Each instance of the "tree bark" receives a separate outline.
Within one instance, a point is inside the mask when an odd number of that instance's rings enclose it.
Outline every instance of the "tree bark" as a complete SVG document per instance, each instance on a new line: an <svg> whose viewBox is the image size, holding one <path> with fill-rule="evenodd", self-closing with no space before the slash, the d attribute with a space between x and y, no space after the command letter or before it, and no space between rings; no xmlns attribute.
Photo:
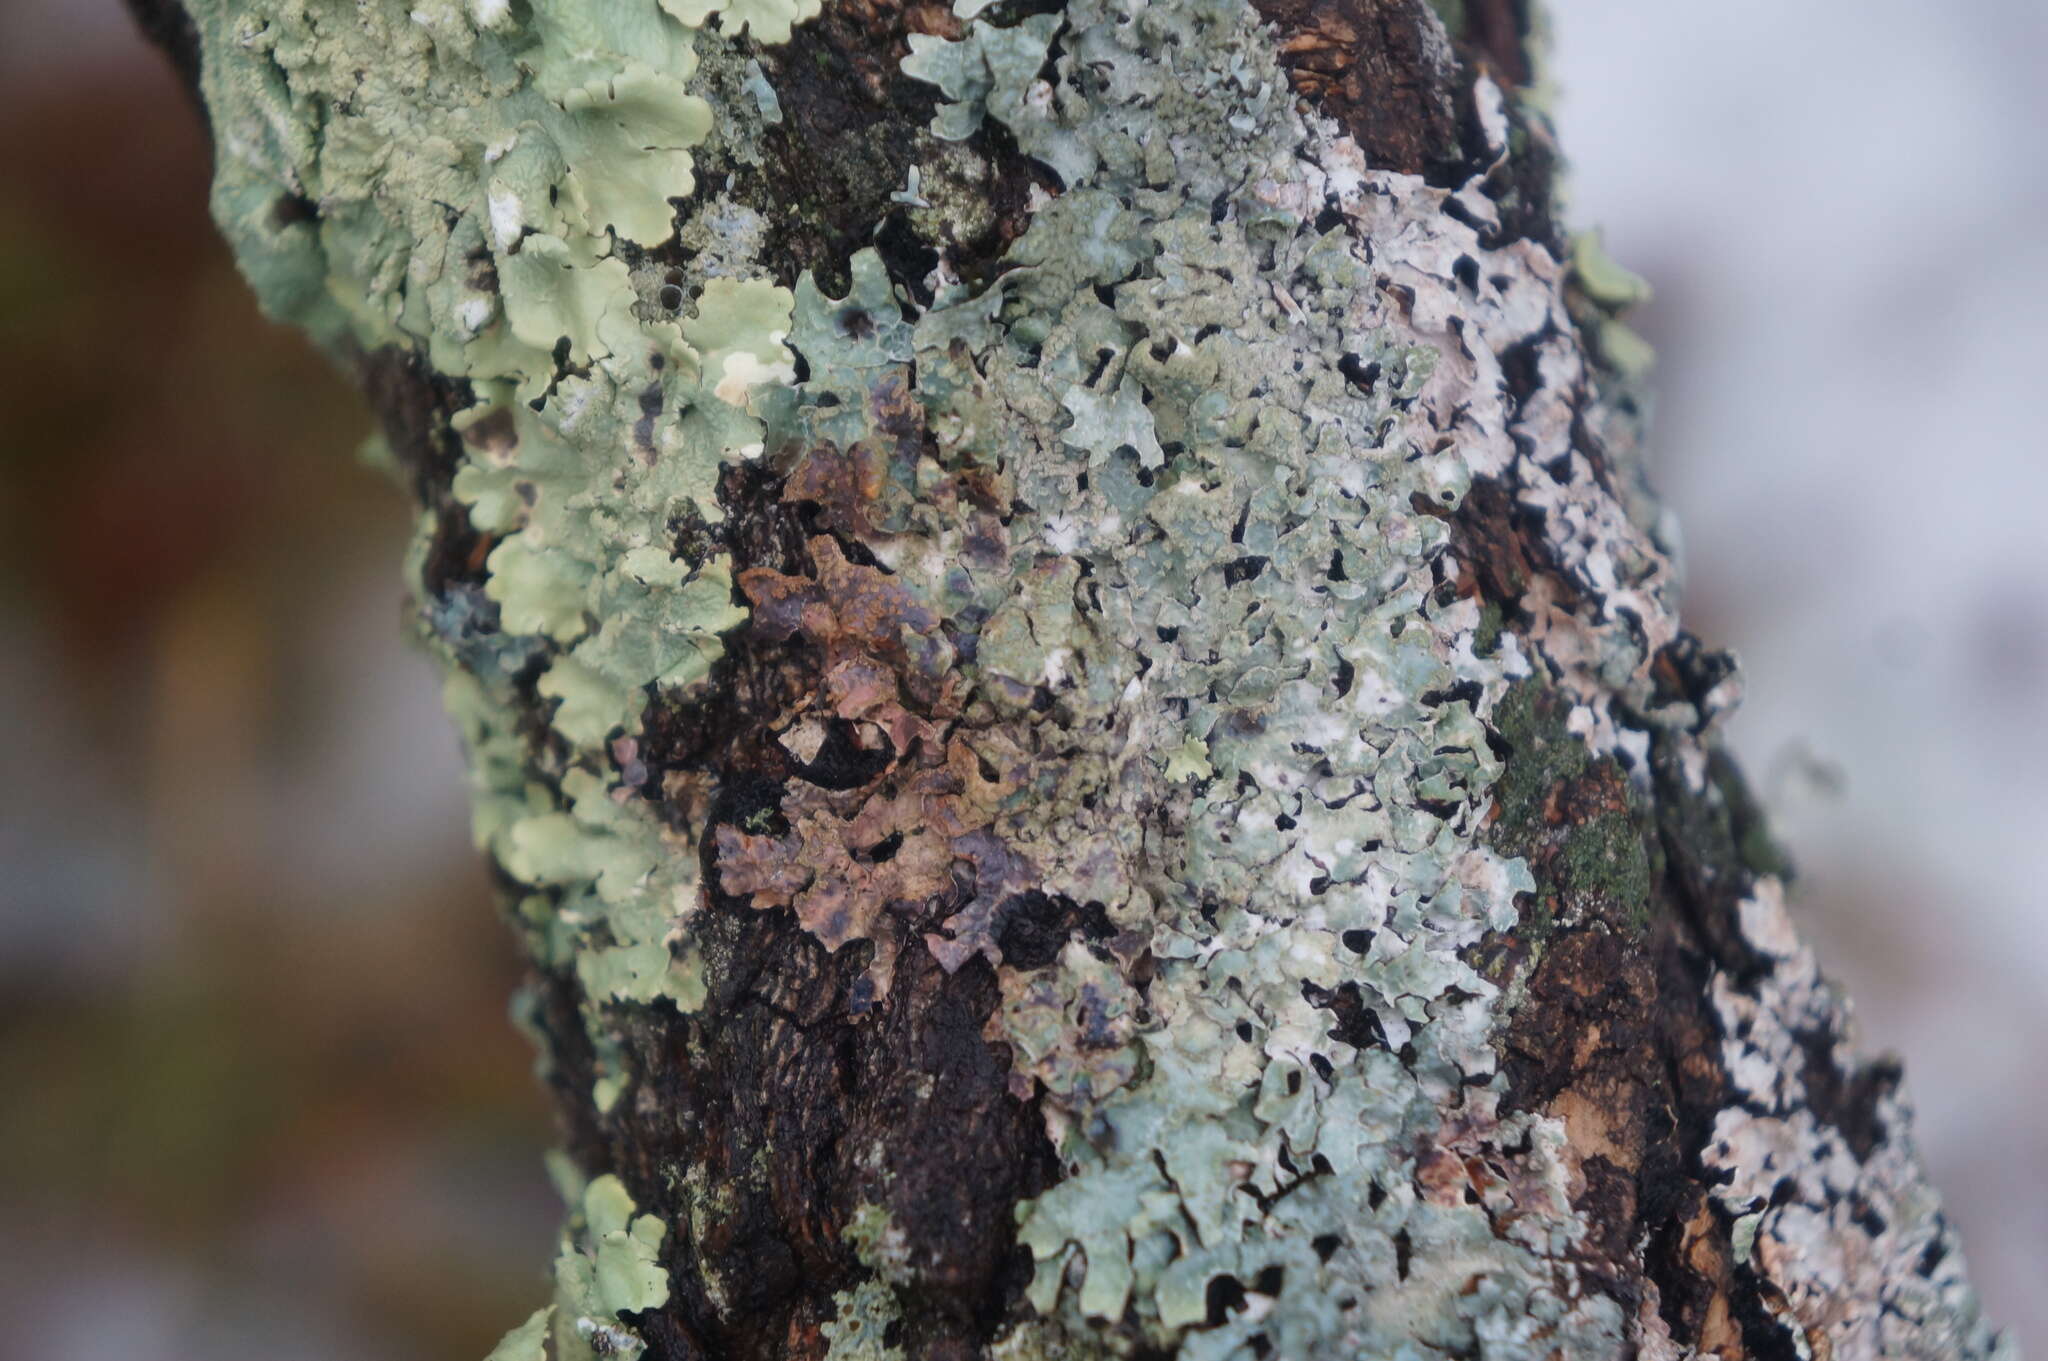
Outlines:
<svg viewBox="0 0 2048 1361"><path fill-rule="evenodd" d="M550 1300L493 1355L534 1358L1974 1357L2011 1354L1979 1317L1955 1243L1914 1160L1895 1066L1856 1058L1846 1012L1786 920L1783 865L1713 731L1736 697L1733 666L1679 629L1668 539L1638 465L1643 346L1619 319L1640 285L1559 223L1540 46L1520 0L797 0L137 0L200 91L218 148L214 212L268 309L311 332L358 374L421 515L410 587L472 764L477 833L534 967L521 1003L567 1129L555 1170L571 1205Z"/></svg>

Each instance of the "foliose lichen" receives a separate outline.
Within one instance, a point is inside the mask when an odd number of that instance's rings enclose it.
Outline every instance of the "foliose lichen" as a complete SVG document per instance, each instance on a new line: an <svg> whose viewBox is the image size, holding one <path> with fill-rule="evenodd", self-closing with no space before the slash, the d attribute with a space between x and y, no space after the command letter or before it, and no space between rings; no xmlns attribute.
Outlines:
<svg viewBox="0 0 2048 1361"><path fill-rule="evenodd" d="M1019 1235L1040 1262L1033 1304L1078 1326L1122 1325L1191 1356L1313 1355L1414 1345L1571 1345L1589 1355L1619 1345L1625 1323L1611 1301L1569 1285L1575 1225L1556 1136L1494 1110L1486 1034L1494 991L1460 956L1486 932L1511 926L1525 877L1478 842L1496 764L1480 722L1523 661L1476 655L1477 604L1432 596L1444 526L1429 508L1455 507L1486 448L1444 434L1465 420L1511 455L1506 411L1469 402L1475 374L1451 326L1541 329L1560 309L1555 281L1515 261L1504 297L1456 298L1449 264L1462 250L1485 260L1476 232L1441 216L1442 192L1378 171L1295 108L1255 18L1235 5L1077 5L1060 15L1060 79L1048 89L1033 61L990 58L1039 35L972 28L962 44L925 45L915 66L955 100L941 118L997 117L1025 147L1058 148L1066 190L1035 213L999 300L943 299L917 323L919 382L944 456L1011 472L1013 589L980 628L972 664L990 694L1053 692L1064 751L1048 753L1051 723L1023 728L1043 793L994 825L1047 892L1102 904L1120 936L1100 946L1069 944L1055 968L1006 979L999 1032L1045 1095L1067 1178L1023 1212ZM1355 984L1388 1047L1341 1041L1327 998ZM1493 1160L1489 1206L1463 1169ZM1392 248L1369 265L1357 241L1363 233ZM1491 1218L1512 1208L1520 1229L1497 1237ZM1241 1301L1215 1316L1217 1281Z"/></svg>
<svg viewBox="0 0 2048 1361"><path fill-rule="evenodd" d="M933 151L889 211L938 215L987 127L1051 174L995 268L961 273L946 254L911 288L874 248L846 260L847 291L771 282L763 211L723 190L691 200L699 149L748 165L791 113L756 54L819 13L819 0L191 0L220 154L213 207L265 304L345 354L399 348L457 387L450 427L467 578L424 591L423 614L471 760L477 838L504 874L537 965L577 980L602 1114L633 1089L614 1017L635 1007L700 1008L719 969L693 926L714 891L743 911L786 910L828 952L863 951L855 1015L888 998L908 949L995 971L1011 1092L1039 1104L1064 1177L1017 1210L1034 1277L997 1355L1600 1357L1671 1343L1582 1266L1584 1159L1555 1115L1506 1108L1498 1045L1514 1000L1479 966L1486 942L1522 928L1537 882L1489 828L1517 792L1492 744L1518 696L1542 689L1613 803L1561 862L1601 915L1640 932L1650 870L1633 822L1654 742L1677 742L1703 785L1706 729L1733 701L1733 678L1677 694L1654 671L1679 638L1668 541L1632 467L1633 429L1595 391L1633 380L1646 358L1617 318L1638 290L1588 242L1568 260L1504 227L1480 175L1452 188L1369 163L1354 139L1293 94L1272 29L1239 0L1073 0L1056 10L961 1L944 35L914 32L901 71L938 92ZM1889 1111L1871 1152L1848 1162L1792 1112L1785 1019L1824 1007L1815 977L1761 897L1754 926L1771 975L1715 992L1746 1085L1707 1151L1743 1244L1783 1295L1790 1332L1907 1354L1989 1354L1957 1267L1907 1298L1867 1262L1946 1244ZM637 1315L669 1300L664 1225L609 1174L583 1185L549 1304L504 1339L500 1361L639 1353ZM768 719L795 777L742 820L712 818L719 791L702 771L650 768L640 745L650 704L690 705L742 627L752 645L802 650L817 682ZM1518 624L1457 589L1452 519L1480 481L1508 488L1555 569L1519 583ZM832 1357L888 1357L916 1254L882 1211L848 1229L865 1271L820 1327ZM720 479L742 464L767 468L806 529L781 565L739 564L721 535ZM1505 93L1482 71L1471 92L1484 155L1509 156ZM1017 922L1046 903L1087 927L1026 949ZM1785 1154L1821 1183L1781 1199L1765 1172ZM450 527L430 508L413 561L423 579ZM675 238L696 271L680 284L657 250ZM1843 1220L1849 1184L1885 1227ZM724 1203L681 1171L694 1216Z"/></svg>
<svg viewBox="0 0 2048 1361"><path fill-rule="evenodd" d="M555 1267L555 1298L503 1337L486 1361L542 1361L546 1358L637 1357L645 1351L646 1343L626 1316L658 1308L668 1299L668 1279L658 1260L667 1225L653 1215L636 1215L634 1202L616 1177L608 1175L590 1180L580 1199L580 1212L566 1229Z"/></svg>
<svg viewBox="0 0 2048 1361"><path fill-rule="evenodd" d="M1938 1196L1920 1170L1894 1068L1860 1064L1846 1001L1822 976L1810 949L1799 941L1787 913L1782 883L1760 876L1738 909L1744 939L1768 965L1761 978L1715 977L1712 995L1723 1029L1723 1066L1733 1079L1729 1105L1720 1111L1701 1161L1723 1179L1715 1195L1736 1226L1738 1259L1767 1283L1766 1305L1799 1355L1932 1358L1963 1354L2016 1357L2011 1341L1992 1338L1980 1321L1955 1234L1942 1216Z"/></svg>

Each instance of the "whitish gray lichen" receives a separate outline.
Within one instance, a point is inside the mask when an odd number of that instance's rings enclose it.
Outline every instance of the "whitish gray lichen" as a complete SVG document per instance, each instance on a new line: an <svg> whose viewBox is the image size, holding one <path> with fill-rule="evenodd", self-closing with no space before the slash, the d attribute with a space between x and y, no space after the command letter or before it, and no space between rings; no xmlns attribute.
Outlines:
<svg viewBox="0 0 2048 1361"><path fill-rule="evenodd" d="M1723 1030L1723 1066L1732 1078L1731 1103L1718 1114L1702 1163L1724 1179L1715 1194L1742 1231L1743 1260L1772 1286L1765 1298L1802 1357L1899 1358L1928 1361L1962 1355L2017 1356L2011 1342L1994 1339L1978 1317L1959 1246L1919 1166L1905 1105L1893 1089L1877 1094L1871 1129L1844 1130L1817 1118L1811 1082L1858 1071L1847 1001L1821 975L1811 951L1796 938L1777 878L1759 879L1738 909L1744 939L1768 964L1768 974L1753 981L1718 974L1712 996Z"/></svg>

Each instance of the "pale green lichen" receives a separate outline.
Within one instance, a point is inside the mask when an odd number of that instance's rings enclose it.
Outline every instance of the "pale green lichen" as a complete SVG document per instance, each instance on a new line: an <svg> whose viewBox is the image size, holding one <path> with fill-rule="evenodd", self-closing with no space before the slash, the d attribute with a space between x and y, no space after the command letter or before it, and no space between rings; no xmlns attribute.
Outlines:
<svg viewBox="0 0 2048 1361"><path fill-rule="evenodd" d="M718 13L721 31L733 37L749 33L760 42L781 43L790 40L793 25L815 17L820 13L821 0L661 0L662 8L691 27L701 26L713 13Z"/></svg>
<svg viewBox="0 0 2048 1361"><path fill-rule="evenodd" d="M1616 262L1607 251L1600 233L1596 230L1576 234L1571 241L1572 280L1599 314L1581 317L1593 335L1600 357L1627 381L1639 381L1654 364L1654 352L1646 340L1621 320L1622 313L1649 300L1652 292L1648 282Z"/></svg>
<svg viewBox="0 0 2048 1361"><path fill-rule="evenodd" d="M691 31L647 0L593 7L548 0L484 17L450 0L340 6L328 0L280 0L238 5L196 0L191 9L209 56L203 82L219 145L214 210L265 305L328 340L374 347L403 334L422 345L444 373L516 379L531 393L552 377L551 351L561 334L583 355L631 334L600 335L607 308L616 297L613 237L657 243L671 232L669 197L691 192L693 147L710 127L711 109L683 89L695 66Z"/></svg>
<svg viewBox="0 0 2048 1361"><path fill-rule="evenodd" d="M701 974L679 921L696 907L696 860L670 842L643 804L611 786L615 742L632 740L650 688L686 689L702 680L722 650L718 635L742 620L726 556L677 557L674 523L716 521L719 466L760 453L777 393L791 382L790 294L757 277L706 276L678 313L648 303L659 282L635 275L624 247L661 243L675 231L672 201L693 191L692 149L712 133L711 105L692 91L697 26L716 13L727 30L775 40L815 1L486 5L388 0L196 0L207 98L220 146L213 208L265 305L346 353L401 345L469 386L470 404L455 418L466 455L453 487L489 548L481 594L466 585L427 600L429 635L465 666L452 671L446 694L471 752L478 839L513 876L536 889L517 914L541 963L575 969L590 1001L593 1040L609 1069L598 1081L607 1108L626 1084L602 1009L608 1003L701 1002ZM570 755L551 782L533 779L526 737L508 727L516 678L539 665L536 689ZM413 559L419 570L435 525L426 520Z"/></svg>
<svg viewBox="0 0 2048 1361"><path fill-rule="evenodd" d="M656 1216L636 1214L636 1205L617 1177L606 1174L589 1181L580 1194L580 1214L565 1232L555 1266L556 1298L504 1337L486 1361L594 1361L601 1357L634 1357L643 1353L646 1345L635 1327L622 1316L660 1308L669 1298L668 1278L658 1259L667 1226Z"/></svg>
<svg viewBox="0 0 2048 1361"><path fill-rule="evenodd" d="M779 391L791 382L790 294L747 272L744 213L724 207L738 268L709 269L674 308L630 247L660 244L675 232L673 200L693 192L692 149L713 133L711 104L694 92L696 25L718 12L728 32L780 38L815 2L477 4L383 0L197 0L206 93L219 144L214 210L265 305L346 355L397 346L468 388L454 423L465 456L452 485L488 551L482 578L424 598L429 639L452 659L446 697L470 751L477 839L528 892L513 913L542 967L573 970L584 994L598 1110L612 1110L631 1083L612 1009L632 1004L702 1005L702 964L683 924L698 905L697 860L630 790L633 739L650 689L695 686L721 653L720 634L743 619L723 553L678 556L676 523L716 521L720 465L760 454ZM501 1352L523 1357L546 1330L555 1358L637 1354L641 1344L625 1316L667 1300L660 1219L637 1215L616 1177L598 1177L580 1195L583 1226L556 1261L557 1303L507 1338ZM546 706L562 755L537 770L530 738L512 722L527 684ZM774 100L755 67L753 116L732 134L760 125ZM438 525L425 517L411 565L424 574Z"/></svg>
<svg viewBox="0 0 2048 1361"><path fill-rule="evenodd" d="M990 1036L1006 1041L1012 1053L1012 1090L1027 1100L1036 1086L1062 1111L1089 1110L1136 1077L1141 1050L1134 1042L1144 1004L1142 993L1126 982L1110 957L1072 940L1062 949L1057 968L1003 973L1003 1005L990 1023Z"/></svg>
<svg viewBox="0 0 2048 1361"><path fill-rule="evenodd" d="M484 1361L547 1361L546 1341L553 1322L553 1305L537 1309L524 1323L508 1332L486 1357Z"/></svg>

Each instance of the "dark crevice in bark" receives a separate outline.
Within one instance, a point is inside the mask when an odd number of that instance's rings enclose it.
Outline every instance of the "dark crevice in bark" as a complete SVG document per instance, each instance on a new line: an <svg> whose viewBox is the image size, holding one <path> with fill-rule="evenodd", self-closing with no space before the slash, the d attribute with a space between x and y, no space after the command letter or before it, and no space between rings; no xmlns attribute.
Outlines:
<svg viewBox="0 0 2048 1361"><path fill-rule="evenodd" d="M1654 826L1639 817L1633 824L1657 870L1649 888L1649 933L1633 941L1611 918L1558 930L1543 940L1506 1038L1502 1067L1509 1084L1508 1108L1544 1110L1565 1120L1575 1147L1594 1150L1579 1207L1595 1230L1598 1256L1616 1297L1632 1308L1647 1283L1657 1288L1660 1313L1674 1335L1731 1357L1762 1354L1743 1336L1742 1317L1763 1317L1755 1279L1735 1269L1727 1216L1708 1197L1714 1178L1699 1163L1717 1112L1728 1104L1728 1085L1718 1059L1721 1035L1706 993L1717 962L1701 939L1693 887L1708 873L1673 826L1696 827L1720 818L1718 799L1658 785ZM1571 787L1590 778L1584 772L1561 780L1540 801L1545 812L1568 809L1579 796ZM1560 876L1559 857L1539 847L1530 860L1543 895ZM1630 1281L1633 1244L1645 1243L1641 1279ZM1577 836L1585 825L1568 814L1558 826ZM1540 754L1517 748L1510 760L1541 759ZM1707 856L1731 854L1732 838ZM1560 742L1576 741L1559 726L1553 731Z"/></svg>
<svg viewBox="0 0 2048 1361"><path fill-rule="evenodd" d="M1313 1005L1329 1011L1337 1023L1327 1032L1331 1037L1360 1049L1383 1049L1387 1047L1386 1037L1377 1013L1366 1005L1362 989L1357 982L1345 982L1332 991L1307 983L1303 985L1303 996Z"/></svg>
<svg viewBox="0 0 2048 1361"><path fill-rule="evenodd" d="M891 1277L904 1312L903 1346L913 1355L975 1355L1016 1307L1030 1274L1014 1243L1014 1203L1049 1186L1058 1171L1036 1104L1012 1097L1005 1053L981 1037L998 1000L993 971L979 958L948 975L910 932L889 992L875 1004L866 972L874 946L861 940L829 953L786 907L758 908L721 890L715 829L778 833L785 791L802 782L829 789L864 785L879 774L849 752L794 761L770 725L809 702L822 682L819 650L800 633L736 629L706 686L687 702L665 697L646 711L640 748L652 791L672 776L701 782L711 802L700 855L709 896L695 926L711 993L700 1013L685 1017L661 1008L619 1017L636 1089L606 1120L603 1162L678 1230L668 1256L676 1292L667 1312L695 1350L672 1355L771 1359L821 1355L834 1296L866 1275L845 1232L861 1205L881 1207L901 1236L905 1259ZM823 528L818 505L787 499L784 479L758 463L730 466L721 479L719 541L733 553L735 575L756 568L799 578L813 574L811 539ZM919 914L939 920L968 901L969 884ZM1054 903L1045 930L1059 930L1066 910Z"/></svg>
<svg viewBox="0 0 2048 1361"><path fill-rule="evenodd" d="M1028 971L1052 965L1070 940L1105 941L1116 934L1104 904L1098 902L1078 903L1070 897L1034 891L1012 897L1000 906L997 939L1007 967Z"/></svg>
<svg viewBox="0 0 2048 1361"><path fill-rule="evenodd" d="M468 507L455 498L451 483L464 458L463 441L450 424L451 417L474 403L468 380L451 379L430 369L418 354L388 346L358 359L357 382L382 428L385 440L416 503L434 516L434 530L422 572L421 588L431 597L439 597L458 584L481 589L489 543L471 524ZM487 420L480 425L503 424L509 437L509 415L503 423ZM474 438L489 437L490 429L472 431Z"/></svg>
<svg viewBox="0 0 2048 1361"><path fill-rule="evenodd" d="M1354 138L1374 167L1427 175L1432 183L1461 182L1464 160L1459 131L1459 70L1439 23L1424 0L1254 0L1255 9L1277 29L1281 61L1297 94L1310 101Z"/></svg>
<svg viewBox="0 0 2048 1361"><path fill-rule="evenodd" d="M1578 608L1582 591L1563 566L1547 536L1543 511L1522 501L1522 464L1518 461L1505 477L1478 477L1453 511L1417 496L1411 503L1414 510L1447 521L1449 554L1458 569L1452 585L1456 598L1475 598L1499 611L1503 627L1523 633L1532 623L1522 601L1539 578L1548 583L1551 603L1566 611ZM1518 409L1539 389L1539 348L1552 333L1546 330L1506 350L1499 358L1507 395ZM1605 486L1605 457L1593 447L1576 418L1573 426L1574 448L1587 457Z"/></svg>
<svg viewBox="0 0 2048 1361"><path fill-rule="evenodd" d="M1558 563L1553 549L1544 537L1542 513L1517 502L1511 485L1493 477L1477 477L1454 512L1419 497L1411 502L1414 510L1445 520L1449 528L1449 555L1458 569L1452 581L1456 598L1475 597L1499 610L1510 627L1525 627L1530 623L1521 601L1538 577L1548 578L1553 585L1552 600L1566 610L1579 603L1579 590Z"/></svg>
<svg viewBox="0 0 2048 1361"><path fill-rule="evenodd" d="M759 617L732 633L706 684L687 700L663 695L646 710L638 757L671 825L697 833L707 896L693 927L710 994L700 1012L684 1017L665 1007L613 1013L634 1087L607 1118L591 1169L610 1168L675 1230L666 1250L674 1293L661 1321L641 1320L653 1357L820 1357L835 1295L867 1277L846 1231L862 1205L885 1211L898 1237L889 1277L904 1318L898 1343L910 1356L972 1357L1018 1308L1031 1264L1014 1239L1014 1206L1059 1175L1037 1105L1011 1096L1007 1054L981 1036L999 1000L992 968L976 957L949 975L917 938L918 922L883 922L906 937L890 989L877 1000L868 971L875 945L860 939L830 953L787 906L757 907L722 888L717 829L782 835L790 790L858 791L890 764L843 741L799 762L779 743L776 724L813 703L823 681L822 649L799 629L764 627ZM783 121L762 133L763 165L705 163L692 208L723 191L769 221L761 264L786 286L808 270L830 296L845 293L853 252L877 245L896 283L916 298L941 249L964 279L987 274L1023 226L1030 185L1049 182L997 128L984 129L956 156L928 134L938 93L899 71L910 33L960 34L945 4L839 3L778 47L747 46L777 91ZM730 550L735 579L815 580L821 535L851 564L873 564L852 517L788 494L784 476L811 452L797 448L725 470L719 488L722 522L676 526L682 556ZM977 228L926 240L891 199L913 163L963 178L948 190L983 194L991 207ZM1068 907L1015 905L1016 935L1066 934ZM962 883L916 910L926 926L964 905L974 885ZM579 1074L563 1091L586 1104L591 1074ZM673 242L653 254L681 268L689 256ZM919 418L902 438L925 439ZM709 804L692 816L679 799Z"/></svg>
<svg viewBox="0 0 2048 1361"><path fill-rule="evenodd" d="M848 999L863 975L865 946L829 954L782 909L760 911L716 893L697 922L707 955L717 960L711 996L700 1013L684 1017L666 1006L609 1012L635 1077L632 1089L608 1117L590 1111L587 1094L597 1074L570 978L545 978L557 1093L569 1115L572 1150L587 1169L616 1172L642 1207L664 1216L673 1228L665 1253L673 1294L660 1319L641 1318L653 1357L785 1358L823 1355L820 1325L834 1316L833 1295L867 1276L845 1231L860 1205L879 1206L902 1234L903 1262L894 1277L910 1355L973 1355L1005 1316L1030 1275L1013 1242L1012 1207L1052 1182L1058 1172L1035 1110L1008 1095L1008 1065L980 1034L997 995L993 972L979 959L948 976L927 953L907 951L882 1005L857 1019Z"/></svg>
<svg viewBox="0 0 2048 1361"><path fill-rule="evenodd" d="M1704 790L1687 782L1674 739L1652 736L1648 799L1631 795L1616 762L1591 756L1563 726L1564 700L1538 682L1525 682L1494 714L1496 749L1507 763L1491 838L1498 849L1526 857L1538 884L1519 929L1485 947L1479 961L1497 981L1520 989L1502 1050L1508 1109L1540 1110L1565 1121L1586 1175L1578 1206L1595 1230L1587 1269L1629 1308L1653 1285L1661 1317L1674 1336L1727 1357L1768 1358L1791 1354L1770 1283L1734 1259L1731 1216L1709 1194L1718 1179L1700 1162L1718 1113L1734 1100L1721 1057L1723 1037L1707 991L1717 973L1737 988L1753 988L1771 966L1740 933L1739 905L1761 875L1787 872L1752 798L1725 753L1711 753ZM1835 1060L1835 1034L1801 1035L1806 1108L1840 1133L1857 1158L1867 1157L1881 1137L1876 1106L1898 1081L1896 1065L1883 1061L1844 1071ZM1481 502L1452 531L1470 561L1468 586L1491 602L1512 602L1544 561L1499 509ZM1699 700L1726 675L1721 662L1686 637L1657 660L1661 698ZM1636 919L1613 871L1631 839L1648 874ZM1644 1243L1642 1268L1628 1266L1636 1242Z"/></svg>
<svg viewBox="0 0 2048 1361"><path fill-rule="evenodd" d="M847 284L845 261L867 244L890 209L889 194L903 187L937 103L936 90L901 73L896 64L907 50L906 37L933 16L923 9L873 4L832 8L817 21L798 27L787 45L760 48L756 55L780 100L784 119L761 138L765 165L733 167L727 191L761 211L770 223L763 259L789 285L806 269L815 272L828 295L841 296Z"/></svg>
<svg viewBox="0 0 2048 1361"><path fill-rule="evenodd" d="M1564 722L1570 704L1559 692L1535 680L1517 685L1492 719L1505 763L1490 840L1500 852L1524 858L1537 884L1534 898L1523 906L1522 925L1482 948L1481 964L1498 983L1521 986L1521 999L1503 1039L1504 1110L1539 1110L1562 1120L1581 1159L1583 1188L1577 1204L1592 1231L1581 1265L1591 1279L1633 1314L1643 1289L1630 1263L1644 1213L1646 1153L1670 1138L1672 1096L1662 1078L1657 960L1664 933L1653 913L1653 827L1617 761L1592 757Z"/></svg>
<svg viewBox="0 0 2048 1361"><path fill-rule="evenodd" d="M1513 85L1527 85L1531 75L1527 44L1532 24L1529 0L1464 0L1462 23L1452 36L1460 46L1483 58L1498 78Z"/></svg>
<svg viewBox="0 0 2048 1361"><path fill-rule="evenodd" d="M1738 986L1751 989L1771 965L1741 935L1737 906L1753 884L1754 874L1743 856L1743 833L1738 831L1727 799L1718 796L1723 785L1741 777L1725 759L1711 766L1707 795L1693 794L1670 744L1659 743L1651 752L1661 841L1668 865L1667 885L1673 902L1715 967L1729 974Z"/></svg>
<svg viewBox="0 0 2048 1361"><path fill-rule="evenodd" d="M1803 1059L1802 1081L1808 1105L1816 1119L1835 1128L1859 1162L1869 1157L1881 1140L1884 1134L1878 1123L1877 1104L1898 1086L1903 1074L1896 1060L1883 1057L1845 1072L1834 1056L1839 1037L1824 1030L1795 1031Z"/></svg>
<svg viewBox="0 0 2048 1361"><path fill-rule="evenodd" d="M1499 163L1488 170L1480 188L1493 203L1500 222L1497 229L1480 229L1481 243L1491 249L1523 238L1540 242L1561 258L1566 254L1564 233L1556 219L1554 196L1560 161L1547 131L1535 125L1520 104L1511 98L1504 109L1509 123L1508 150ZM1466 102L1467 144L1473 144L1476 114Z"/></svg>
<svg viewBox="0 0 2048 1361"><path fill-rule="evenodd" d="M773 642L743 626L727 636L724 650L701 689L687 702L664 700L651 704L643 715L642 759L656 782L665 772L709 772L726 781L744 778L767 781L778 789L790 773L787 755L768 728L773 720L815 689L821 669L815 651L800 636ZM731 552L733 574L756 566L793 574L805 571L807 533L798 508L782 500L782 479L758 463L729 464L721 473L717 496L726 519L715 527L691 526L679 535L679 555L704 554L711 540Z"/></svg>
<svg viewBox="0 0 2048 1361"><path fill-rule="evenodd" d="M1684 702L1691 705L1701 714L1703 724L1712 710L1711 698L1714 689L1735 675L1738 663L1728 652L1710 650L1691 634L1682 634L1653 658L1651 676L1657 687L1655 698L1658 703ZM1787 875L1790 869L1780 859L1774 859L1771 871ZM1746 802L1745 807L1760 820L1760 812Z"/></svg>

